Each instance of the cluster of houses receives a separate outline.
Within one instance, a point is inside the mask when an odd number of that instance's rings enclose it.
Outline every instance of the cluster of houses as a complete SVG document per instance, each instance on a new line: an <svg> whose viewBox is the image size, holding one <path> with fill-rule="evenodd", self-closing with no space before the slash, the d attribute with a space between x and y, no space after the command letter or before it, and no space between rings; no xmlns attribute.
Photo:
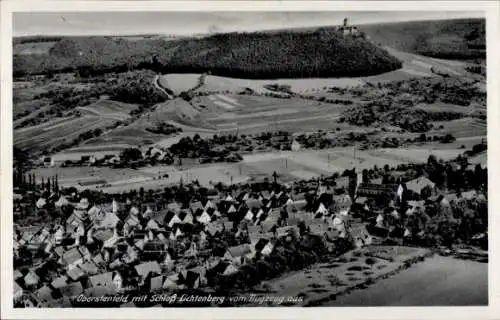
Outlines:
<svg viewBox="0 0 500 320"><path fill-rule="evenodd" d="M25 306L71 306L77 295L93 296L112 295L125 292L159 292L201 288L208 285L208 274L231 275L248 262L272 254L276 240L285 237L301 237L304 233L322 236L327 247L334 248L337 239L346 239L356 247L372 244L375 239L367 229L364 217L368 213L376 217L373 223L377 228L392 231L402 216L415 214L425 205L425 201L409 200L406 212L400 212L404 193L409 191L418 196L424 189L431 189L431 200L444 205L456 200L450 195L438 195L434 183L425 177L419 177L404 184L383 184L379 181L364 182L358 174L354 196L338 191L349 187L351 177L341 177L336 179L334 188L318 182L311 199L306 201L305 196L283 187L255 192L244 190L221 192L217 195L190 201L187 206L173 201L161 207L155 202L124 201L120 203L116 200L103 204L92 203L75 193L53 192L47 197L38 199L35 204L38 210L49 208L63 212L64 220L57 219L44 225L24 227L17 226L14 235L14 256L19 262L14 273L14 300ZM383 211L372 208L373 199L383 196L390 200ZM460 194L460 198L482 196L474 192ZM221 250L215 250L223 238L229 243ZM413 231L406 228L404 237Z"/></svg>

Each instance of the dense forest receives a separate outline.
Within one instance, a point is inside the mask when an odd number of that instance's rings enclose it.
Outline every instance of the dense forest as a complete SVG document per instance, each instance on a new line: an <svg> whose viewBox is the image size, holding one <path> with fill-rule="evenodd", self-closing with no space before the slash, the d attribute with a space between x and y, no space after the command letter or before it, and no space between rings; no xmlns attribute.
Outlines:
<svg viewBox="0 0 500 320"><path fill-rule="evenodd" d="M345 37L334 32L314 31L310 32L250 33L235 33L219 34L199 39L185 39L170 41L159 39L148 39L132 41L109 37L83 37L65 38L57 42L46 55L15 55L13 60L14 76L20 76L32 74L41 74L50 75L54 73L66 71L78 71L81 76L93 76L110 72L124 72L137 69L150 69L157 72L168 73L200 73L209 72L216 75L237 77L270 79L275 78L369 76L394 70L401 67L401 62L382 49L361 38Z"/></svg>

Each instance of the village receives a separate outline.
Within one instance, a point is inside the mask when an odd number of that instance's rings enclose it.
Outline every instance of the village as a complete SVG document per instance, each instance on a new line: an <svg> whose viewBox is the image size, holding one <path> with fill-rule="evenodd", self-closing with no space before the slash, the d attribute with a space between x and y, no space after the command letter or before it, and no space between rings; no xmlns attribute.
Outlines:
<svg viewBox="0 0 500 320"><path fill-rule="evenodd" d="M336 256L357 248L381 244L426 247L445 247L450 250L460 243L487 249L487 168L470 164L465 156L446 162L431 156L425 164L409 164L358 171L354 169L308 180L280 183L276 174L259 182L232 185L216 184L209 189L194 182L157 190L134 190L119 194L107 194L93 190L79 191L75 188L60 188L56 177L45 177L41 184L33 177L15 176L14 203L14 304L20 307L38 307L105 306L98 303L82 303L77 296L97 297L127 294L194 292L209 293L250 292L260 279L249 276L249 270L258 270L259 277L269 279L291 270L297 270L331 256ZM143 301L118 301L115 306L155 306Z"/></svg>

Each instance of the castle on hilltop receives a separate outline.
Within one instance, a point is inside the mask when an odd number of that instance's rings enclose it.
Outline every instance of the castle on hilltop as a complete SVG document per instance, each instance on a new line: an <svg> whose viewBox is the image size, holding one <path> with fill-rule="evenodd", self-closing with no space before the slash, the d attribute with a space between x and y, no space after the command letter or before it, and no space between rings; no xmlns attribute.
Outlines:
<svg viewBox="0 0 500 320"><path fill-rule="evenodd" d="M358 35L358 31L357 26L351 25L349 25L347 16L345 19L344 17L343 23L342 25L337 27L337 31L345 36L348 35Z"/></svg>

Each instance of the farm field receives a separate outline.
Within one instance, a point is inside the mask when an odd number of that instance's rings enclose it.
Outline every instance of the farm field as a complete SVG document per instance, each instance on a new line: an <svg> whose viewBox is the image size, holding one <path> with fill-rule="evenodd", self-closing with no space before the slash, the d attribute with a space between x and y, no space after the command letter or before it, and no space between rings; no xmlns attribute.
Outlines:
<svg viewBox="0 0 500 320"><path fill-rule="evenodd" d="M285 85L290 86L291 91L297 93L303 93L318 88L326 86L332 87L332 86L345 88L363 84L362 78L321 78L285 79L263 80L244 79L215 76L206 76L204 84L194 92L217 92L238 93L248 88L257 93L264 94L274 92L264 87L273 84Z"/></svg>
<svg viewBox="0 0 500 320"><path fill-rule="evenodd" d="M186 162L182 168L178 166L155 166L136 169L114 169L103 167L63 168L38 168L35 172L38 177L48 177L58 172L61 183L68 182L80 181L90 178L101 177L112 186L99 189L105 192L119 192L142 187L146 189L155 189L179 183L181 177L184 182L197 180L203 185L207 186L211 183L221 182L226 184L242 182L271 176L275 170L278 174L278 180L284 183L299 179L308 179L322 175L329 175L335 172L341 173L346 169L368 169L376 165L382 168L386 163L390 166L411 162L426 162L430 154L434 154L437 158L447 159L455 157L464 151L463 149L442 149L430 150L421 148L395 149L356 150L356 159L353 158L354 152L353 147L316 150L280 151L265 153L248 154L243 156L243 162L237 163L197 164L195 160L191 165ZM75 149L66 156L78 159L88 147ZM111 154L117 152L110 148L106 150L99 150L100 154ZM168 178L158 178L168 173ZM63 158L64 153L58 155Z"/></svg>
<svg viewBox="0 0 500 320"><path fill-rule="evenodd" d="M146 128L153 126L161 122L165 122L180 128L186 133L190 133L191 136L196 133L209 132L216 132L206 128L208 125L203 122L199 117L200 112L187 102L181 99L175 99L157 105L153 111L143 115L138 119L130 124L125 126L121 126L99 137L90 140L85 143L86 146L93 146L97 147L103 145L125 144L133 146L140 146L157 143L177 136L166 136L161 134L157 134L147 131Z"/></svg>
<svg viewBox="0 0 500 320"><path fill-rule="evenodd" d="M383 247L394 261L389 261L386 257L381 258L370 255L371 250L377 251L381 249L377 246L371 246L358 250L351 251L337 258L329 260L331 262L317 264L303 270L287 274L279 278L263 282L259 287L266 290L270 293L278 292L282 295L293 296L304 296L304 305L308 306L313 305L322 305L326 304L335 297L342 294L356 286L363 285L368 278L374 279L395 272L404 265L405 261L427 256L431 253L426 249L403 247ZM367 259L371 260L369 264Z"/></svg>
<svg viewBox="0 0 500 320"><path fill-rule="evenodd" d="M429 132L429 134L437 132L451 133L454 137L459 138L475 136L487 136L487 127L486 120L483 120L475 118L463 118L457 120L438 122L434 122L434 128L438 128L443 125L443 130L434 130Z"/></svg>
<svg viewBox="0 0 500 320"><path fill-rule="evenodd" d="M114 124L115 120L108 118L102 118L98 116L88 116L76 117L58 118L35 126L19 129L14 131L14 146L25 149L29 149L33 151L40 150L45 150L63 143L67 143L72 141L78 137L78 135L90 130L101 129Z"/></svg>
<svg viewBox="0 0 500 320"><path fill-rule="evenodd" d="M126 179L147 178L143 173L136 170L124 168L125 169L115 169L104 167L51 167L47 168L36 168L30 172L34 173L38 182L41 182L41 178L49 178L47 177L58 175L58 181L61 186L69 187L73 186L78 187L76 184L81 181L104 180L109 183ZM88 188L93 188L93 186L89 186Z"/></svg>
<svg viewBox="0 0 500 320"><path fill-rule="evenodd" d="M198 84L198 80L201 74L167 74L159 77L158 81L161 86L165 88L168 88L175 93L174 94L178 95L183 92L187 91L193 88Z"/></svg>
<svg viewBox="0 0 500 320"><path fill-rule="evenodd" d="M137 109L137 105L129 104L108 100L102 100L88 106L76 108L84 115L97 116L104 118L107 118L122 121L126 119L130 116L130 112Z"/></svg>
<svg viewBox="0 0 500 320"><path fill-rule="evenodd" d="M365 289L355 291L324 304L324 306L476 306L488 304L488 264L472 261L460 260L450 257L434 256L405 270L394 276L379 281Z"/></svg>
<svg viewBox="0 0 500 320"><path fill-rule="evenodd" d="M205 121L221 132L227 131L231 132L237 130L241 133L252 134L270 130L283 130L291 132L316 130L321 129L332 129L338 125L334 122L340 115L345 106L324 103L296 98L284 99L268 97L241 95L222 95L218 94L205 97L198 97L193 100L194 105L207 111L204 115Z"/></svg>

